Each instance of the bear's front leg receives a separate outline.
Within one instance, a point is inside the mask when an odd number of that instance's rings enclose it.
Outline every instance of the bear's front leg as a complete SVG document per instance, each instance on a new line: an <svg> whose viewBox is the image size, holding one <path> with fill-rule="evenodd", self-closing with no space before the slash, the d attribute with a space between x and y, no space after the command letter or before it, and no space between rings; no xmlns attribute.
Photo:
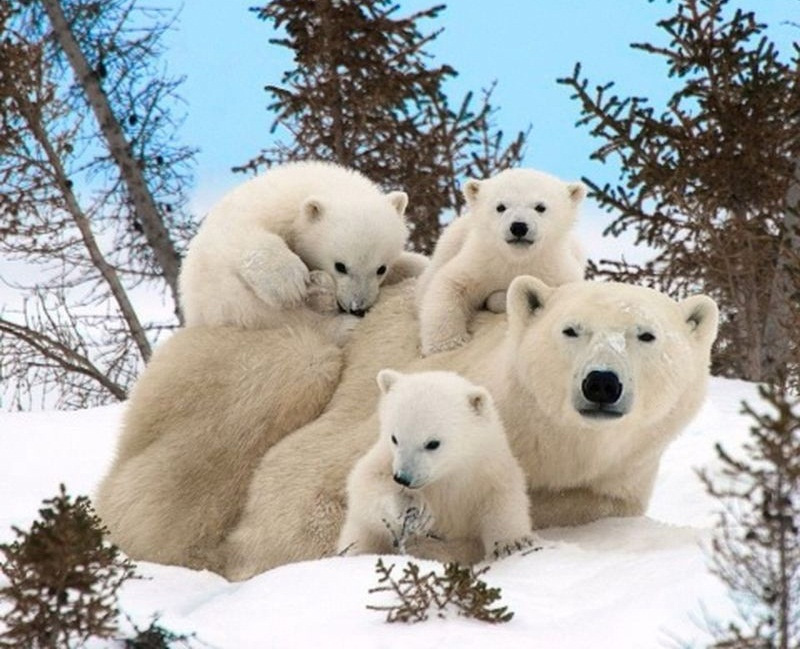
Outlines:
<svg viewBox="0 0 800 649"><path fill-rule="evenodd" d="M520 483L520 488L499 493L483 518L481 528L481 536L484 546L485 560L494 560L505 557L520 551L541 549L542 545L541 540L532 531L527 494Z"/></svg>
<svg viewBox="0 0 800 649"><path fill-rule="evenodd" d="M470 341L467 325L469 320L476 310L474 302L478 287L472 281L470 277L456 273L450 273L446 266L432 280L420 303L419 318L422 356L425 356L458 348Z"/></svg>
<svg viewBox="0 0 800 649"><path fill-rule="evenodd" d="M267 235L257 247L250 250L242 256L238 271L240 276L262 301L275 308L282 308L298 306L305 300L310 279L309 270L301 258L291 251L283 240L276 235Z"/></svg>

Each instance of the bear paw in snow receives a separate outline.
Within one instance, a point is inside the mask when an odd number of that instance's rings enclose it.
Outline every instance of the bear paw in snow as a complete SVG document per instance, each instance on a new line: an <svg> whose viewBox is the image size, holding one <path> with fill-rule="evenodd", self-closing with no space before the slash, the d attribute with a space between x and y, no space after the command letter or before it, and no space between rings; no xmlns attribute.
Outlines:
<svg viewBox="0 0 800 649"><path fill-rule="evenodd" d="M541 540L537 537L533 535L527 535L516 539L495 541L492 549L487 557L487 560L498 560L512 555L518 553L526 554L541 550L543 546Z"/></svg>

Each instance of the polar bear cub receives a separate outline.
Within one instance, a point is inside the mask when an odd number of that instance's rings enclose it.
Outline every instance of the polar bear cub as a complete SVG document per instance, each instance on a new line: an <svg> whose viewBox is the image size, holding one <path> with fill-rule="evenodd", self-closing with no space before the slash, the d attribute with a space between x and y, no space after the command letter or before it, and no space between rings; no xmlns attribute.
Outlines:
<svg viewBox="0 0 800 649"><path fill-rule="evenodd" d="M377 374L377 381L382 394L379 406L380 432L377 442L353 467L347 482L347 515L338 540L338 552L367 553L405 552L404 541L417 536L430 536L445 542L480 542L487 558L498 557L534 544L525 477L510 448L501 422L489 392L452 372L437 371L405 374L385 368Z"/></svg>
<svg viewBox="0 0 800 649"><path fill-rule="evenodd" d="M418 281L417 292L422 353L426 355L459 347L470 339L467 327L471 314L485 306L493 310L504 310L504 292L517 275L533 275L552 286L583 279L585 259L572 230L579 206L586 194L586 187L580 182L565 182L551 175L531 169L508 169L487 180L467 180L464 189L467 211L444 230L436 246L430 264Z"/></svg>
<svg viewBox="0 0 800 649"><path fill-rule="evenodd" d="M360 173L334 164L315 161L292 163L276 167L234 188L213 207L190 244L179 279L181 299L187 325L231 325L256 329L280 323L283 310L302 307L311 298L318 297L319 311L341 311L361 317L376 301L381 283L390 275L395 281L422 272L425 258L403 251L408 232L403 218L408 196L400 190L386 193Z"/></svg>

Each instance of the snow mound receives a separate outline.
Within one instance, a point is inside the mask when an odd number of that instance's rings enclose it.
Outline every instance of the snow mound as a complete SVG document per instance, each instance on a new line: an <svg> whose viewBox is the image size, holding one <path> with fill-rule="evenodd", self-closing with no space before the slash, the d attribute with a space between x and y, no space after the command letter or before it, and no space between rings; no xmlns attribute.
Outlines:
<svg viewBox="0 0 800 649"><path fill-rule="evenodd" d="M755 385L714 378L703 410L665 453L647 517L605 520L582 527L551 529L541 533L548 543L545 550L496 562L482 579L502 590L502 603L516 614L508 624L493 625L452 617L413 625L387 624L382 613L365 609L368 603L380 603L367 589L377 584L374 556L335 558L284 566L240 583L231 583L212 573L146 563L139 564L138 573L147 578L126 583L121 594L121 608L140 626L146 626L154 614L159 613L162 625L174 631L195 633L200 645L222 648L273 647L323 647L346 642L348 649L383 647L528 648L533 647L654 648L704 642L703 616L724 619L732 610L723 587L708 571L706 549L716 505L704 492L695 472L700 466L717 467L713 445L720 441L728 450L740 447L751 424L740 412L742 400L757 400ZM0 447L3 459L0 477L0 542L12 539L11 526L27 527L35 518L42 499L54 496L63 481L72 495L91 494L112 460L123 406L110 406L75 412L0 413ZM390 557L386 563L405 564L403 557Z"/></svg>

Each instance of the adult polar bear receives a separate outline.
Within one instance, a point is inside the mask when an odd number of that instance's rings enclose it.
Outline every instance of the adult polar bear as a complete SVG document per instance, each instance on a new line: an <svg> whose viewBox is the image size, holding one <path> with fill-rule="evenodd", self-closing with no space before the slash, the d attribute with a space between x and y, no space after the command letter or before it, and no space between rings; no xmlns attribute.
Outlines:
<svg viewBox="0 0 800 649"><path fill-rule="evenodd" d="M474 323L474 340L462 348L419 360L417 327L411 295L389 295L361 326L351 346L340 386L322 417L291 434L266 453L254 475L242 518L223 546L226 576L239 580L284 563L322 556L333 551L343 517L346 477L357 458L374 442L378 429L374 376L382 366L412 371L447 369L489 389L501 414L512 449L527 475L533 528L579 524L605 516L641 515L647 506L663 449L694 415L704 399L711 345L716 336L718 317L716 304L707 296L695 296L678 303L651 289L621 284L578 282L551 289L536 278L521 276L509 287L507 323L503 317L480 312ZM420 548L423 555L461 559L477 556L475 547L459 547L456 540L445 548Z"/></svg>
<svg viewBox="0 0 800 649"><path fill-rule="evenodd" d="M574 283L553 290L531 277L519 277L510 287L507 316L480 312L473 321L473 341L461 348L420 360L413 280L388 288L346 345L343 374L316 386L317 398L309 399L304 390L316 350L275 345L280 332L193 328L178 331L161 349L136 386L127 413L121 453L98 493L97 507L114 540L133 558L222 570L231 579L241 579L281 564L333 553L343 518L346 478L356 459L373 444L378 431L376 373L386 366L403 371L452 370L489 389L500 412L514 453L528 476L533 527L578 524L606 516L641 514L646 507L662 450L696 412L703 399L711 345L716 333L717 311L712 299L699 295L678 303L650 289L614 284ZM252 365L302 366L298 386L270 387L254 371L246 373L241 366L243 354ZM196 498L197 483L175 477L189 465L209 483L250 483L246 505L244 490L222 494L210 488ZM271 410L291 410L293 420L311 422L291 433L270 423ZM172 399L191 391L194 406L176 409ZM204 547L197 548L194 528L211 529ZM243 394L249 395L246 420L236 415ZM221 446L231 455L221 469L216 461ZM203 371L203 386L186 369L188 364ZM328 393L333 397L318 418L320 397ZM229 430L236 431L235 444L225 443ZM256 469L257 453L267 449ZM338 365L329 359L331 375ZM199 426L195 410L203 411ZM213 349L206 348L213 334Z"/></svg>

